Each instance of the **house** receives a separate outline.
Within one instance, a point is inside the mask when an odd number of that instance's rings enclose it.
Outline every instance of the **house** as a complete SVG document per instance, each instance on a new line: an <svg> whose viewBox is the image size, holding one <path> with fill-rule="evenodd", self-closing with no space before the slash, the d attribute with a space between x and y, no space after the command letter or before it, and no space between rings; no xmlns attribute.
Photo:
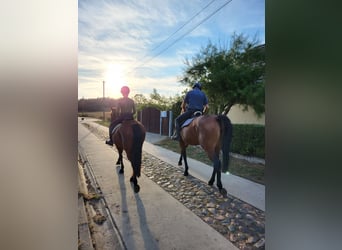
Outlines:
<svg viewBox="0 0 342 250"><path fill-rule="evenodd" d="M259 117L256 115L252 107L249 107L247 111L243 111L243 107L240 105L233 105L228 114L229 119L230 119L233 124L250 124L265 125L265 114L264 114Z"/></svg>

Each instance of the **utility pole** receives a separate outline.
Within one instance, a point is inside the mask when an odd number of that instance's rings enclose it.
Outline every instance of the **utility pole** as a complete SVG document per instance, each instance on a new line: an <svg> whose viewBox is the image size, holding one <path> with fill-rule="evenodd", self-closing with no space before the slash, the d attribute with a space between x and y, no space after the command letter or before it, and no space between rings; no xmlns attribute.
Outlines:
<svg viewBox="0 0 342 250"><path fill-rule="evenodd" d="M105 82L103 79L103 121L105 121Z"/></svg>

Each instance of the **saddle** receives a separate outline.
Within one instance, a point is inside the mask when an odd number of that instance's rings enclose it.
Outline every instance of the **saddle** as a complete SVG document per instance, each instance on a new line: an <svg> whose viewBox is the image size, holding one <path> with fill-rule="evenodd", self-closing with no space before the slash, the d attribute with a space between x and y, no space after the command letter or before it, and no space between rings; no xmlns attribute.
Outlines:
<svg viewBox="0 0 342 250"><path fill-rule="evenodd" d="M202 114L202 112L200 111L195 111L192 115L191 117L186 120L185 121L182 125L181 123L181 128L185 127L191 124L192 121L197 117L201 116Z"/></svg>
<svg viewBox="0 0 342 250"><path fill-rule="evenodd" d="M121 127L122 123L125 121L134 120L133 116L131 115L133 114L126 114L124 115L117 120L118 124L114 126L113 130L111 131L111 135L114 134L114 133L117 129Z"/></svg>
<svg viewBox="0 0 342 250"><path fill-rule="evenodd" d="M122 123L120 123L116 125L113 129L111 133L112 136L115 132L115 131L121 127Z"/></svg>

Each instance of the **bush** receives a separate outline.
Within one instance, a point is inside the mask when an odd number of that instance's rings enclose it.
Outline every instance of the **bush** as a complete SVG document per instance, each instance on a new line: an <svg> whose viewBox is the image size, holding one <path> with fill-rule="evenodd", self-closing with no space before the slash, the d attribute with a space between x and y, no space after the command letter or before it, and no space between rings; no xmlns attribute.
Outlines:
<svg viewBox="0 0 342 250"><path fill-rule="evenodd" d="M235 124L233 124L233 135L231 147L230 151L236 153L248 156L253 156L263 158L265 158L265 128L263 125Z"/></svg>

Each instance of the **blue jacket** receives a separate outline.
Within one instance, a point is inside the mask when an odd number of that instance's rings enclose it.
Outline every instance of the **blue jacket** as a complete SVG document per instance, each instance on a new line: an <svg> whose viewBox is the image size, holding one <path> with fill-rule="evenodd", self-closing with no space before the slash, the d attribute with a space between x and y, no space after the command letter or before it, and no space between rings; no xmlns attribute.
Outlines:
<svg viewBox="0 0 342 250"><path fill-rule="evenodd" d="M192 89L194 90L189 91L186 95L183 102L187 104L187 110L203 110L203 106L204 106L208 104L208 100L205 94L200 89L196 88Z"/></svg>

